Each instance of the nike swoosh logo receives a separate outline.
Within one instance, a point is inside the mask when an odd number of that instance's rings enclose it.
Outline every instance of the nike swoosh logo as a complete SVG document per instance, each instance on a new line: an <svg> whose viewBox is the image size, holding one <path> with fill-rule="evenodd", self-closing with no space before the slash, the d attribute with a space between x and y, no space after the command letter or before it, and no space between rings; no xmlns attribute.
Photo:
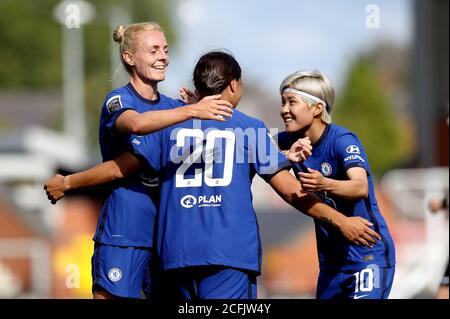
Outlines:
<svg viewBox="0 0 450 319"><path fill-rule="evenodd" d="M353 299L360 299L369 295L367 294L358 296L355 295Z"/></svg>

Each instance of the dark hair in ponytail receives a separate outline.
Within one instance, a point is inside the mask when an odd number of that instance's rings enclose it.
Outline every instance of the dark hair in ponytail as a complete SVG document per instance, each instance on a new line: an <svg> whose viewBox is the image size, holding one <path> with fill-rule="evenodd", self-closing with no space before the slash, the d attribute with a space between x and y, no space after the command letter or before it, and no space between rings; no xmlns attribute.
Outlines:
<svg viewBox="0 0 450 319"><path fill-rule="evenodd" d="M234 57L227 53L218 51L214 51L205 54L200 58L195 67L193 75L193 79L196 90L199 92L200 98L209 95L219 94L230 84L232 80L239 80L241 77L241 69Z"/></svg>

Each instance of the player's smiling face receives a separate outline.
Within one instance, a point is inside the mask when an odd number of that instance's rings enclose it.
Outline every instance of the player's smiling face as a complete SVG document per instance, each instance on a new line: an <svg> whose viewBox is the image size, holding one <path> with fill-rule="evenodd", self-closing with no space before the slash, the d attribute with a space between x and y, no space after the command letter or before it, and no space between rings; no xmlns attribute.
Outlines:
<svg viewBox="0 0 450 319"><path fill-rule="evenodd" d="M151 31L138 32L136 40L137 45L135 51L132 55L135 68L134 69L136 74L145 82L159 82L164 80L168 64L169 64L168 45L163 32L156 30Z"/></svg>
<svg viewBox="0 0 450 319"><path fill-rule="evenodd" d="M312 124L314 118L313 107L309 107L307 103L299 96L294 93L288 92L283 92L282 97L282 102L280 114L285 124L287 133L297 132L304 129Z"/></svg>

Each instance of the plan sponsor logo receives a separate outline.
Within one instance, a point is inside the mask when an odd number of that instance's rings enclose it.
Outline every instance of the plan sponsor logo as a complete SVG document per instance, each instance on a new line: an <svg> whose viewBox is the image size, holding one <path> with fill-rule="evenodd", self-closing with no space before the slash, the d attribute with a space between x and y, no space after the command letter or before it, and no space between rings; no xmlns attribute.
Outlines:
<svg viewBox="0 0 450 319"><path fill-rule="evenodd" d="M192 195L185 195L180 201L181 206L188 209L192 208L196 206L200 208L207 207L221 207L222 199L222 195L213 195L209 196L203 195L196 197Z"/></svg>

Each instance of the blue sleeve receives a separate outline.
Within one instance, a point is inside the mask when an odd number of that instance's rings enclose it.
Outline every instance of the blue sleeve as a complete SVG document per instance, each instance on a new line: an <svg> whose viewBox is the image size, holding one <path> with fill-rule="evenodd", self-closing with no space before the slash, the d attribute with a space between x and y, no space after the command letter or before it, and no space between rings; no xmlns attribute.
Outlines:
<svg viewBox="0 0 450 319"><path fill-rule="evenodd" d="M175 99L172 105L174 106L172 107L178 107L188 105L185 102L179 99Z"/></svg>
<svg viewBox="0 0 450 319"><path fill-rule="evenodd" d="M135 154L144 159L146 163L156 171L159 172L161 169L161 156L162 152L161 135L161 131L141 136L135 135L130 135L130 139L132 147Z"/></svg>
<svg viewBox="0 0 450 319"><path fill-rule="evenodd" d="M294 142L298 141L296 140L298 139L293 136L285 131L283 132L281 132L275 136L275 140L276 140L278 145L281 150L289 150Z"/></svg>
<svg viewBox="0 0 450 319"><path fill-rule="evenodd" d="M289 168L291 165L289 161L286 157L280 150L277 144L267 128L263 123L259 123L257 127L256 137L256 145L251 148L253 152L254 167L257 174L263 178L267 182L282 169Z"/></svg>
<svg viewBox="0 0 450 319"><path fill-rule="evenodd" d="M108 95L104 103L102 110L101 121L103 126L106 127L112 136L114 133L114 129L116 122L118 118L124 111L129 110L136 110L133 104L133 100L131 96L125 94L115 93L117 94L111 93L113 94Z"/></svg>
<svg viewBox="0 0 450 319"><path fill-rule="evenodd" d="M346 171L352 167L360 167L365 169L370 176L370 170L368 164L367 157L365 151L360 142L356 136L352 134L346 134L337 138L335 144L335 152L340 162Z"/></svg>

